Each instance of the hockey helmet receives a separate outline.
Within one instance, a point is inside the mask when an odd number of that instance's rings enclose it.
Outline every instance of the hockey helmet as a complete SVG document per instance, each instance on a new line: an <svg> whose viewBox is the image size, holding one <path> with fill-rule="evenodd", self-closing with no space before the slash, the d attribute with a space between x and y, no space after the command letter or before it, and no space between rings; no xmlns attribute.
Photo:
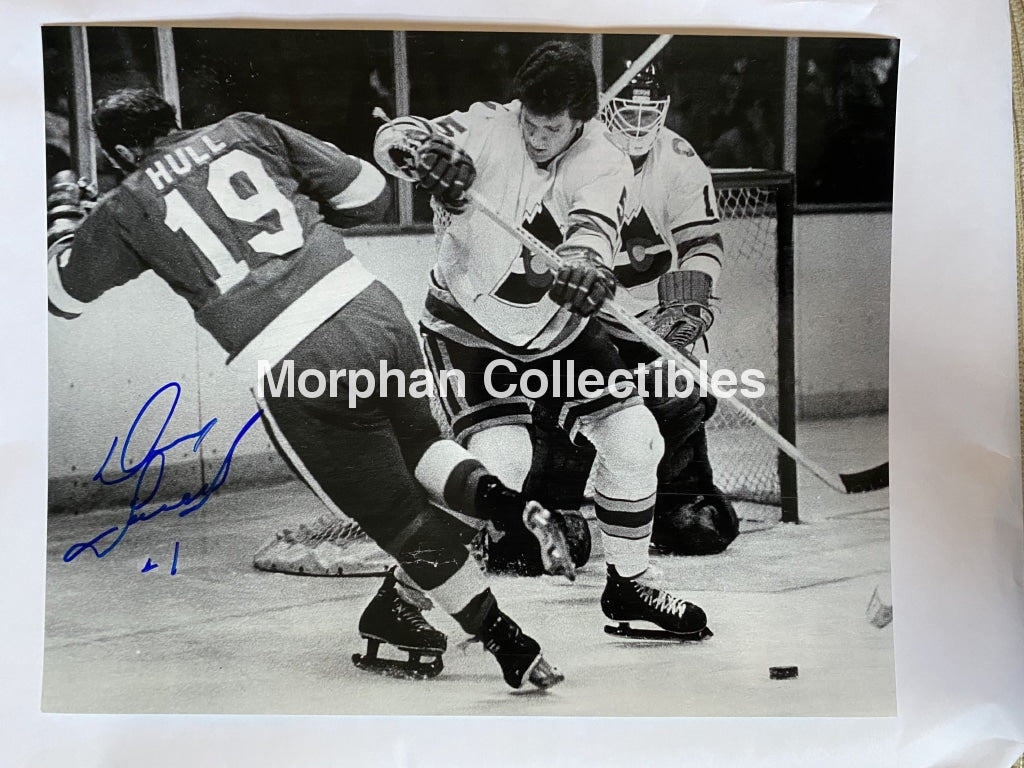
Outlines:
<svg viewBox="0 0 1024 768"><path fill-rule="evenodd" d="M615 143L630 155L636 157L645 155L651 150L659 130L666 122L670 99L655 71L654 66L650 65L637 74L623 90L606 105L601 114L601 119L611 132Z"/></svg>

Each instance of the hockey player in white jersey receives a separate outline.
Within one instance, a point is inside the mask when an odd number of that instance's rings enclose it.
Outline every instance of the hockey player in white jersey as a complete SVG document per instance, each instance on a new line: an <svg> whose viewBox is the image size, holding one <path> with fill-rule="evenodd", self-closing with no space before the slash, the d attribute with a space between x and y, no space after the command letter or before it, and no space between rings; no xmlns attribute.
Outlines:
<svg viewBox="0 0 1024 768"><path fill-rule="evenodd" d="M602 323L590 321L617 286L611 265L619 246L619 231L633 176L632 165L597 119L597 81L588 56L571 43L550 42L533 51L516 75L510 104L481 103L436 119L399 118L380 128L375 145L375 158L388 173L415 181L434 197L438 252L421 327L428 361L436 375L453 368L464 372L465 392L441 398L455 437L484 460L508 486L521 489L531 465L531 402L549 409L567 434L596 448L595 505L609 573L601 608L628 635L641 631L631 623L652 623L659 635L696 640L708 635L705 611L652 585L646 577L658 468L664 447L657 423L629 382L626 397L605 388L588 397L578 396L566 374L571 362L576 370L593 369L607 377L626 366ZM522 245L469 203L464 193L472 185L508 222L516 222L557 251L563 265L553 274ZM528 397L515 389L522 372L540 371L552 385L542 395Z"/></svg>
<svg viewBox="0 0 1024 768"><path fill-rule="evenodd" d="M687 141L664 126L670 101L651 66L639 73L620 95L610 100L600 115L616 142L631 157L637 180L626 207L620 245L613 268L619 285L615 299L680 350L690 351L714 322L713 295L721 271L723 252L720 219L710 172ZM715 484L703 424L712 416L716 403L713 396L699 397L696 392L687 398L649 396L644 400L658 421L666 446L659 470L658 494L652 540L664 553L709 554L722 551L738 534L738 519L732 506ZM527 490L554 509L579 507L594 451L574 447L557 428L552 412L537 407L535 417L535 460ZM610 316L601 316L627 364L649 363L657 356Z"/></svg>

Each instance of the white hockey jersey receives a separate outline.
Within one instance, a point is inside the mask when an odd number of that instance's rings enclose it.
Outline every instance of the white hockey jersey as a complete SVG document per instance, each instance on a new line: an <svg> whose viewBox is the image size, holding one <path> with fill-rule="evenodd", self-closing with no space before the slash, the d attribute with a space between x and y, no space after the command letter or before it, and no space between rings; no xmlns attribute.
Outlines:
<svg viewBox="0 0 1024 768"><path fill-rule="evenodd" d="M580 136L544 168L538 167L527 155L519 123L520 104L515 101L505 104L477 102L468 109L430 121L434 127L465 149L474 161L478 173L473 186L508 222L518 223L552 248L566 241L592 248L610 265L619 246L618 231L634 172L626 155L613 145L604 126L597 119L586 122ZM553 278L542 262L489 218L472 207L458 216L436 208L435 225L438 237L438 260L433 270L424 325L463 344L493 346L526 354L557 348L575 336L586 321L553 302L546 294Z"/></svg>
<svg viewBox="0 0 1024 768"><path fill-rule="evenodd" d="M660 276L673 269L694 269L710 274L714 283L719 277L723 253L719 211L709 170L686 140L666 128L662 128L648 156L638 172L627 203L621 235L621 248L615 257L614 272L620 284L615 299L635 316L658 304L657 282ZM612 319L609 323L614 334L619 328Z"/></svg>

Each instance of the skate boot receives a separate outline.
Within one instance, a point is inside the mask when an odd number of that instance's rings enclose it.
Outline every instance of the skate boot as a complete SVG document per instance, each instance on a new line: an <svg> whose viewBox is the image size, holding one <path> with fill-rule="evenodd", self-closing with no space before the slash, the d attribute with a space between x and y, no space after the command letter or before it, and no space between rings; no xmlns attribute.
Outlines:
<svg viewBox="0 0 1024 768"><path fill-rule="evenodd" d="M553 575L563 575L570 581L575 581L575 565L571 556L564 521L560 515L551 513L535 501L528 501L519 493L506 487L496 477L488 476L481 480L477 496L477 509L491 520L499 531L514 531L521 523L537 540L544 572Z"/></svg>
<svg viewBox="0 0 1024 768"><path fill-rule="evenodd" d="M358 624L360 635L368 641L366 654L353 654L353 663L359 668L389 676L416 679L433 678L443 670L442 654L448 646L445 634L431 626L423 616L421 608L402 596L393 569L388 572L384 582L361 616ZM378 652L382 644L395 646L408 654L408 659L402 660L380 658Z"/></svg>
<svg viewBox="0 0 1024 768"><path fill-rule="evenodd" d="M644 639L701 640L713 634L707 627L706 614L701 608L643 582L643 574L630 578L620 576L613 565L609 565L607 583L601 599L601 607L606 616L618 625L605 625L605 632L614 635Z"/></svg>
<svg viewBox="0 0 1024 768"><path fill-rule="evenodd" d="M494 655L502 670L505 681L512 688L519 689L526 680L538 688L543 689L549 688L563 681L564 676L548 663L542 656L539 644L532 638L524 633L518 625L495 605L484 621L478 639L482 641L487 651Z"/></svg>

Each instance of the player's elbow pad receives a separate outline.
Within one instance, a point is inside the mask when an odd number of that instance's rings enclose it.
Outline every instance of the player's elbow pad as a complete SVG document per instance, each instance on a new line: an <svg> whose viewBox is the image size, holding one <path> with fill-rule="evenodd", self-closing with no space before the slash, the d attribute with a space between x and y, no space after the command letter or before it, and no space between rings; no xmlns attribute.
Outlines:
<svg viewBox="0 0 1024 768"><path fill-rule="evenodd" d="M344 189L321 205L321 211L328 224L343 228L379 221L385 213L390 203L390 194L385 177L372 164L359 159L360 171Z"/></svg>
<svg viewBox="0 0 1024 768"><path fill-rule="evenodd" d="M349 228L364 224L369 224L382 221L391 204L392 195L389 187L385 184L374 199L364 204L352 208L340 209L328 208L324 213L324 219L330 225L340 228Z"/></svg>
<svg viewBox="0 0 1024 768"><path fill-rule="evenodd" d="M69 256L70 244L70 238L66 241L55 245L51 247L52 256L48 259L47 275L48 310L50 314L63 319L73 319L79 316L84 309L85 304L71 296L67 291L63 283L60 272L60 263Z"/></svg>
<svg viewBox="0 0 1024 768"><path fill-rule="evenodd" d="M63 310L53 304L52 300L48 300L48 310L49 314L60 319L71 320L80 316L80 313L71 313Z"/></svg>

